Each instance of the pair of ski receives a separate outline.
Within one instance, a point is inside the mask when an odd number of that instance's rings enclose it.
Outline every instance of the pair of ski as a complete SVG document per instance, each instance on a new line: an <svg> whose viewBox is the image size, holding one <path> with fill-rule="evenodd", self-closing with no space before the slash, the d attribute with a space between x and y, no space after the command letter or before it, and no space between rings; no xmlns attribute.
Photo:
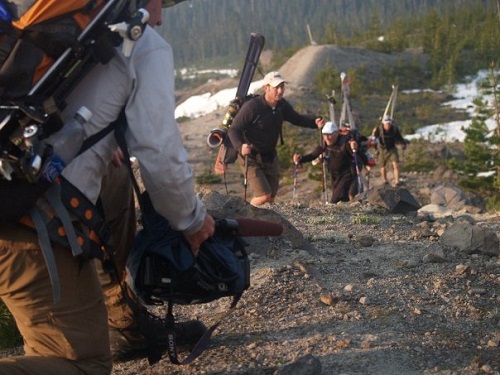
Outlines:
<svg viewBox="0 0 500 375"><path fill-rule="evenodd" d="M350 82L346 73L342 72L340 76L341 82L341 111L339 121L340 125L348 123L351 130L356 130L356 125L352 113L350 99ZM326 158L323 153L322 162L322 190L324 198L324 202L328 203L327 184L327 177ZM363 193L363 183L361 173L361 168L355 149L353 155L356 169L358 184L358 189L359 193ZM332 91L332 96L327 96L329 107L329 112L330 120L336 125L335 106L336 102L335 97L335 91ZM323 138L321 136L321 146L324 148Z"/></svg>

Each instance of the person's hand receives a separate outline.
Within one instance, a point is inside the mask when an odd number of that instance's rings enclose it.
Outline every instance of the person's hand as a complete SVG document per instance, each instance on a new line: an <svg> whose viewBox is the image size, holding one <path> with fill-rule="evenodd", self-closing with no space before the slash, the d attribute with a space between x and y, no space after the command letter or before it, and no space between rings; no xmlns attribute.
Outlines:
<svg viewBox="0 0 500 375"><path fill-rule="evenodd" d="M325 121L322 117L317 117L315 120L316 126L319 128L317 129L322 129L324 126L326 122Z"/></svg>
<svg viewBox="0 0 500 375"><path fill-rule="evenodd" d="M250 155L252 151L253 146L251 144L243 143L241 147L241 155L244 156Z"/></svg>
<svg viewBox="0 0 500 375"><path fill-rule="evenodd" d="M301 158L300 154L296 153L293 156L293 160L294 164L299 164L300 162L300 158Z"/></svg>
<svg viewBox="0 0 500 375"><path fill-rule="evenodd" d="M184 234L185 238L189 244L194 257L198 255L199 250L202 243L213 235L215 231L215 222L213 218L208 214L206 214L203 225L202 225L201 229L196 232L192 234Z"/></svg>
<svg viewBox="0 0 500 375"><path fill-rule="evenodd" d="M351 140L350 142L349 140L349 145L351 149L351 150L356 151L358 147L358 145L356 141L355 140Z"/></svg>
<svg viewBox="0 0 500 375"><path fill-rule="evenodd" d="M124 158L123 152L122 152L120 148L118 148L113 154L112 162L116 167L120 167Z"/></svg>

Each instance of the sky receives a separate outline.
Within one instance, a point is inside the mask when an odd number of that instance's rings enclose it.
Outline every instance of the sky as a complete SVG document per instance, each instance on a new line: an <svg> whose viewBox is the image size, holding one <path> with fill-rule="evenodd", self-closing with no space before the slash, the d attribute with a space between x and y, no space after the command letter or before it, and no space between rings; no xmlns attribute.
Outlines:
<svg viewBox="0 0 500 375"><path fill-rule="evenodd" d="M222 107L227 107L230 101L235 97L236 92L236 88L222 90L212 95L208 93L201 95L191 97L176 107L175 114L176 118L183 117L196 118L212 112ZM404 135L408 139L425 138L432 142L450 141L464 141L465 134L460 128L467 127L471 124L471 119L464 121L456 121L447 123L435 124L423 127L417 130L416 134ZM456 85L454 100L442 104L443 105L466 111L472 119L474 115L474 106L471 102L481 94L477 86L478 81L485 78L489 72L486 71L480 71L477 76L468 78L466 83ZM255 93L262 85L262 80L251 83L248 93ZM486 123L489 129L493 130L496 125L494 119L490 118ZM492 106L492 96L484 96L484 98ZM417 91L401 91L410 94Z"/></svg>

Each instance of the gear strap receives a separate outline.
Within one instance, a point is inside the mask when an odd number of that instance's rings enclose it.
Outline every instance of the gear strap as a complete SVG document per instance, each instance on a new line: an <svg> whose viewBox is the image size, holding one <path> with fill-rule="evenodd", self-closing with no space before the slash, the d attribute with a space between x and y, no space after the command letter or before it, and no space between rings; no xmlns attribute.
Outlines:
<svg viewBox="0 0 500 375"><path fill-rule="evenodd" d="M19 223L37 232L39 244L45 260L53 289L54 304L60 302L60 283L51 242L70 249L74 256L84 259L98 258L103 261L105 248L109 242L110 234L108 229L96 208L79 190L63 178L58 178L56 182L45 192L44 196L49 204L43 204L41 200L30 210L28 215L22 216Z"/></svg>

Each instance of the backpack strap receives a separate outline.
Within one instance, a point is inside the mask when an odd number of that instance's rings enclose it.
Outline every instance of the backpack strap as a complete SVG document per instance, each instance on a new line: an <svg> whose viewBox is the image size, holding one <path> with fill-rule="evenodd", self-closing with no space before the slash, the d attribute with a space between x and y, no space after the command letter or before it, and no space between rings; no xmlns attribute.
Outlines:
<svg viewBox="0 0 500 375"><path fill-rule="evenodd" d="M213 333L225 318L229 316L234 310L242 295L242 293L234 296L230 306L226 312L218 321L208 328L206 332L201 337L192 349L189 355L181 361L178 359L176 346L175 329L175 318L173 314L173 301L171 297L168 301L168 306L166 316L167 344L167 352L171 363L178 365L184 365L192 363L208 346Z"/></svg>
<svg viewBox="0 0 500 375"><path fill-rule="evenodd" d="M44 256L52 286L54 303L58 303L60 299L60 284L52 250L51 242L70 249L75 257L79 256L85 259L97 258L104 260L104 250L109 248L110 233L108 228L95 205L78 189L60 175L53 184L41 195L48 201L48 206L40 201L24 216L20 219L19 223L37 232L39 244ZM113 123L85 140L78 154L79 155L91 147L115 129L116 125ZM81 227L73 220L72 216L77 219Z"/></svg>
<svg viewBox="0 0 500 375"><path fill-rule="evenodd" d="M30 210L28 215L21 218L19 223L37 232L39 244L45 260L53 290L53 300L56 305L60 300L60 283L51 243L55 243L61 246L72 249L73 256L85 259L97 258L103 260L104 256L103 250L109 242L110 236L104 221L98 213L94 205L75 187L60 177L44 194L50 206L39 203ZM70 213L77 217L84 217L78 221L86 227L80 227L70 218Z"/></svg>

